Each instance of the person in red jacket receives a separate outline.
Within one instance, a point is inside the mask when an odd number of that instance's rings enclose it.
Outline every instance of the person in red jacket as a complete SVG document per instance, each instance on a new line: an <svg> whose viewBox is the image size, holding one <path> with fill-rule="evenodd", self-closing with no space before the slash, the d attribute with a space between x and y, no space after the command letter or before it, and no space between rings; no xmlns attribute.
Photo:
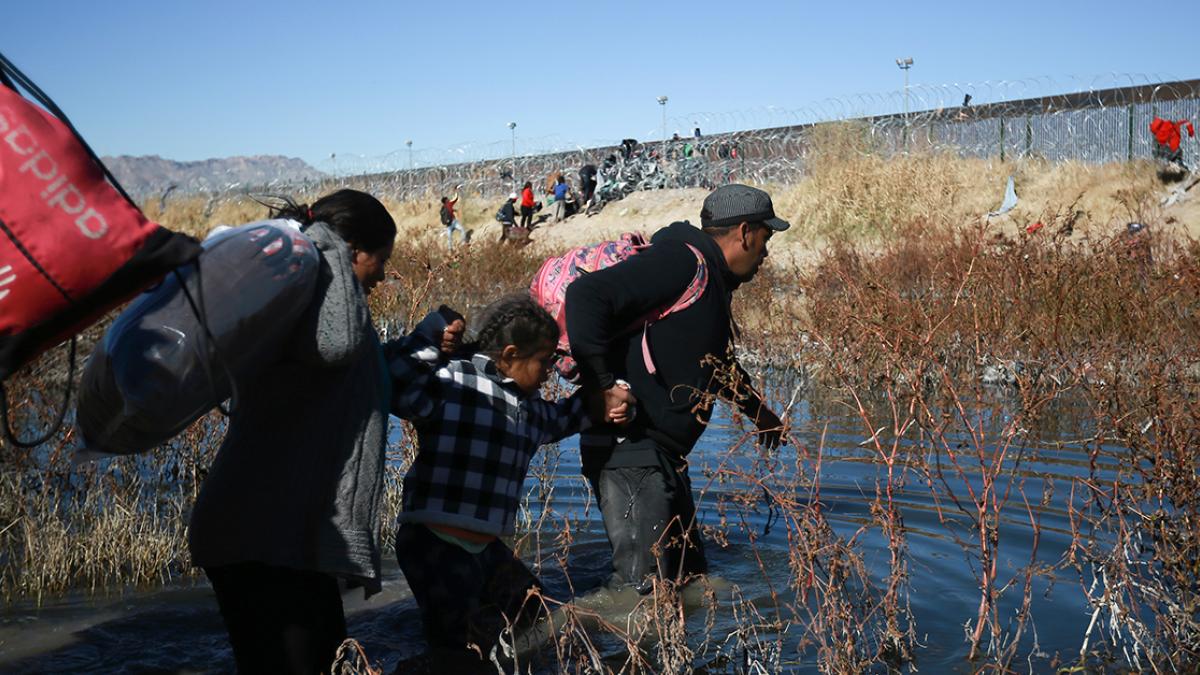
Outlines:
<svg viewBox="0 0 1200 675"><path fill-rule="evenodd" d="M532 218L534 211L535 199L531 181L526 181L521 192L520 208L521 218L520 227L524 228L528 231L532 225Z"/></svg>
<svg viewBox="0 0 1200 675"><path fill-rule="evenodd" d="M1150 130L1155 138L1154 157L1170 163L1177 163L1186 170L1186 166L1183 164L1181 144L1182 136L1182 130L1186 130L1189 137L1194 137L1194 127L1190 121L1186 120L1173 121L1155 117L1150 124Z"/></svg>

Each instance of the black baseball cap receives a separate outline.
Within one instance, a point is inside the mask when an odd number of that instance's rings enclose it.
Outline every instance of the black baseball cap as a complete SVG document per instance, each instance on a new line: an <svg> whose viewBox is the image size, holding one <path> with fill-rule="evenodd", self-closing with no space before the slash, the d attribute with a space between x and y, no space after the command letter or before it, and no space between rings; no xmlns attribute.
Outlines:
<svg viewBox="0 0 1200 675"><path fill-rule="evenodd" d="M725 227L739 224L743 222L760 222L774 231L785 231L791 226L788 222L776 217L770 196L764 191L742 184L729 184L718 187L705 198L700 217L702 227Z"/></svg>

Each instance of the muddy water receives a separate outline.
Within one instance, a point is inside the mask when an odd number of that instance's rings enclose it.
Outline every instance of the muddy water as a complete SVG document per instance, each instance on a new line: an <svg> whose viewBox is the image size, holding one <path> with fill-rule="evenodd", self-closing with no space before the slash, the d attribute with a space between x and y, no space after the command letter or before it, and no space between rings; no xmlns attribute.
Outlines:
<svg viewBox="0 0 1200 675"><path fill-rule="evenodd" d="M734 474L749 475L780 495L795 494L804 504L810 501L808 486L795 492L794 447L782 451L774 465L765 465L751 446L732 450L743 435L722 409L692 457L693 485L701 492L700 517L705 525L724 529L725 543L706 542L718 601L714 614L702 607L692 612L688 630L698 644L709 620L708 645L695 663L712 671L736 670L757 659L769 670L816 672L812 651L801 651L803 600L787 587L790 578L788 528L764 499L738 500L739 495L762 493ZM6 608L0 619L0 671L15 672L231 672L232 659L212 594L202 582L102 596L73 596ZM908 600L917 639L916 664L924 673L971 671L963 624L973 619L978 608L977 561L961 543L973 537L961 518L944 519L924 476L911 470L897 496L907 537L909 586ZM802 396L792 412L797 437L811 456L821 447L820 494L821 508L838 535L853 542L877 587L888 569L889 551L870 512L881 467L863 441L871 434L845 403L826 391ZM555 598L598 590L606 573L608 549L590 493L578 473L577 445L570 441L547 453L527 484L534 505L548 496L548 511L532 506L522 517L543 523L539 533L524 539L522 551ZM1072 442L1091 435L1079 405L1062 404L1049 411L1039 429L1032 429L1012 455L1021 459L1018 473L1042 523L1034 559L1049 566L1059 563L1071 540L1066 508L1072 479L1088 476L1088 457ZM370 657L388 670L424 651L415 603L394 561L385 561L385 592L364 602L359 591L344 594L350 633L363 643ZM1059 572L1057 579L1035 576L1032 599L1038 653L1030 661L1035 671L1048 670L1050 657L1077 654L1089 619L1078 575ZM1034 549L1028 515L1016 497L1001 526L999 571L1002 582L1029 563ZM747 606L735 606L732 597L756 605L767 619L781 618L787 624L779 654L731 639ZM633 597L593 595L585 601L611 622L622 624L634 601ZM1008 408L1000 392L977 416L993 432L1008 422ZM1000 615L1007 622L1021 602L1019 587L1001 596ZM619 666L623 645L602 636L596 644ZM568 521L574 538L564 552L554 538ZM906 449L939 458L916 444L916 431L901 438ZM1020 647L1021 664L1035 649L1030 630ZM890 426L890 419L879 405L870 427ZM961 477L948 480L959 492L966 489ZM768 644L778 637L768 631L758 637ZM978 486L978 473L969 473L965 480ZM1099 473L1106 475L1105 458L1101 456ZM890 444L890 430L880 436ZM871 592L855 588L849 595Z"/></svg>

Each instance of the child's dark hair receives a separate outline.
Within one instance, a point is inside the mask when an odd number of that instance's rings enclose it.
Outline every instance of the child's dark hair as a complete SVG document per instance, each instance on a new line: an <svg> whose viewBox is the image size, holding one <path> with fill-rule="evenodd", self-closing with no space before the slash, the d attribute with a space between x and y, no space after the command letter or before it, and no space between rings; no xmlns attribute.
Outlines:
<svg viewBox="0 0 1200 675"><path fill-rule="evenodd" d="M271 206L271 218L289 218L297 221L306 227L318 221L328 224L354 249L371 252L393 244L397 230L394 220L379 200L367 193L349 189L342 189L318 199L313 205L299 204L288 198L282 198L283 206Z"/></svg>
<svg viewBox="0 0 1200 675"><path fill-rule="evenodd" d="M513 345L517 347L522 357L528 356L546 345L556 345L560 334L559 326L551 315L526 294L512 294L490 304L481 312L482 322L477 332L475 341L471 346L472 350L494 357L499 355L506 345Z"/></svg>

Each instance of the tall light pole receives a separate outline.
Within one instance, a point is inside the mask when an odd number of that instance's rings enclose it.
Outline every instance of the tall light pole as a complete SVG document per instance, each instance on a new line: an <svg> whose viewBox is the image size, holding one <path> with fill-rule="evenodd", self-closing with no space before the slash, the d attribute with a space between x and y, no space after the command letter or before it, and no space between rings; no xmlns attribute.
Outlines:
<svg viewBox="0 0 1200 675"><path fill-rule="evenodd" d="M413 162L412 148L413 142L410 138L409 140L406 140L406 145L408 149L409 161L409 170L412 171L414 167Z"/></svg>
<svg viewBox="0 0 1200 675"><path fill-rule="evenodd" d="M662 147L663 155L665 158L666 142L666 131L667 127L666 120L666 112L665 108L669 98L663 94L656 99L662 108Z"/></svg>
<svg viewBox="0 0 1200 675"><path fill-rule="evenodd" d="M896 63L899 68L904 71L904 111L903 115L904 127L903 139L905 147L907 147L909 124L909 71L913 64L913 59L910 57L896 59Z"/></svg>
<svg viewBox="0 0 1200 675"><path fill-rule="evenodd" d="M511 154L512 166L512 171L511 175L514 188L516 184L516 162L515 158L516 154L515 149L515 129L518 124L514 121L509 121L506 126L510 129L512 144L512 150Z"/></svg>

